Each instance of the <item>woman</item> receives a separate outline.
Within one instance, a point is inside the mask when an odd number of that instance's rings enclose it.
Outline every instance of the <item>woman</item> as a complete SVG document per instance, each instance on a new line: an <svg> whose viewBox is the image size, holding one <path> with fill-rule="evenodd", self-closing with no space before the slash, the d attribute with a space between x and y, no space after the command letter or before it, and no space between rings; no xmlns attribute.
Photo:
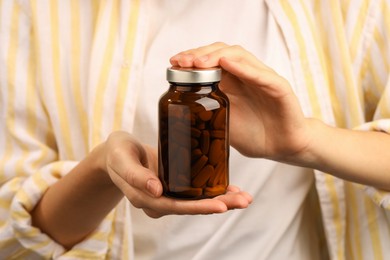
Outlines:
<svg viewBox="0 0 390 260"><path fill-rule="evenodd" d="M389 235L386 228L388 219L388 179L389 108L388 71L388 52L387 1L345 5L337 2L319 1L308 4L289 1L207 1L149 1L41 1L3 1L1 9L2 43L1 131L1 190L3 206L1 237L2 257L153 259L235 259L240 256L246 259L327 259L383 258L388 252ZM172 65L206 67L220 65L225 71L221 84L231 101L231 142L234 148L231 158L231 183L241 187L232 186L226 195L205 201L175 201L161 196L161 185L156 176L155 151L157 116L157 99L168 88L163 75L169 58ZM366 133L343 129L356 127L370 131ZM246 48L216 43L222 41L238 44ZM227 211L250 205L246 210ZM363 27L354 21L366 21ZM175 55L180 50L189 50Z"/></svg>

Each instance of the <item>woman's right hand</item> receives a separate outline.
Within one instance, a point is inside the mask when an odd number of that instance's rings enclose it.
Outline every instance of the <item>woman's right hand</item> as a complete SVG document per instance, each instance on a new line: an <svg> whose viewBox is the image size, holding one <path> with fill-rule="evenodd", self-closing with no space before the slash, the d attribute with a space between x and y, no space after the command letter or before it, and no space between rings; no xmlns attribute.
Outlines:
<svg viewBox="0 0 390 260"><path fill-rule="evenodd" d="M170 198L162 196L162 185L158 177L157 150L149 146L143 145L136 140L133 136L128 133L122 131L118 131L111 134L105 144L104 159L102 163L103 170L107 172L112 181L135 207L143 209L146 214L153 218L158 218L165 215L176 214L182 215L187 214L191 215L198 214L206 214L221 213L231 209L238 209L245 208L252 202L252 197L247 193L234 186L229 186L227 193L211 199L195 200L182 200Z"/></svg>

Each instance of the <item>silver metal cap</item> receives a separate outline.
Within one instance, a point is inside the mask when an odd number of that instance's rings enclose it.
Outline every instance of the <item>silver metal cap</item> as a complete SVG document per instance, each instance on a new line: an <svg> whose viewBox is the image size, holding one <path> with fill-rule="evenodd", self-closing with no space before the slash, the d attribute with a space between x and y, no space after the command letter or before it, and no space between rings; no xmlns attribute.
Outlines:
<svg viewBox="0 0 390 260"><path fill-rule="evenodd" d="M171 67L167 69L166 77L168 82L181 83L198 83L219 82L221 79L221 68L217 67L209 68L205 69L197 68L187 68L175 67Z"/></svg>

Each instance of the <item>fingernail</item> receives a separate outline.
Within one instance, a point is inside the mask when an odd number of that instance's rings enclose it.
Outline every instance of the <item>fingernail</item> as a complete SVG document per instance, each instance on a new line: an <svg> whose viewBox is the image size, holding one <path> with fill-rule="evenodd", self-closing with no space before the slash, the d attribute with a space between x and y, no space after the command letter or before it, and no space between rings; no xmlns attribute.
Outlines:
<svg viewBox="0 0 390 260"><path fill-rule="evenodd" d="M147 181L147 187L146 187L149 193L155 197L158 197L159 193L159 184L156 180L152 179L151 179Z"/></svg>

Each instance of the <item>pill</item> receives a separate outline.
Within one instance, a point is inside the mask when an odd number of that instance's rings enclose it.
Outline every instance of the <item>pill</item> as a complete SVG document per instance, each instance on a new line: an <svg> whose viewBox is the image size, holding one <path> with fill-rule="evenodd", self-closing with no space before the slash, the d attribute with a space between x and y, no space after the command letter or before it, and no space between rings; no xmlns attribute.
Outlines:
<svg viewBox="0 0 390 260"><path fill-rule="evenodd" d="M192 149L191 158L192 162L194 162L198 160L203 154L200 149L194 149L193 151Z"/></svg>
<svg viewBox="0 0 390 260"><path fill-rule="evenodd" d="M177 186L175 187L170 187L170 191L176 193L175 197L176 196L184 197L193 198L201 196L203 193L203 189L201 188L195 188L188 186Z"/></svg>
<svg viewBox="0 0 390 260"><path fill-rule="evenodd" d="M198 114L199 118L203 121L208 121L212 118L213 114L213 112L211 111L203 111Z"/></svg>
<svg viewBox="0 0 390 260"><path fill-rule="evenodd" d="M192 182L192 186L196 188L197 188L205 186L210 177L210 176L214 175L214 169L211 165L207 165L193 178Z"/></svg>
<svg viewBox="0 0 390 260"><path fill-rule="evenodd" d="M226 123L226 110L227 109L223 108L219 110L215 113L215 116L213 120L213 127L214 129L218 129L222 130L225 129Z"/></svg>
<svg viewBox="0 0 390 260"><path fill-rule="evenodd" d="M218 185L213 187L208 187L204 188L204 196L209 197L214 197L225 193L226 191L226 186L222 185Z"/></svg>
<svg viewBox="0 0 390 260"><path fill-rule="evenodd" d="M197 147L198 147L199 143L199 141L197 139L193 138L191 138L191 148L193 149Z"/></svg>
<svg viewBox="0 0 390 260"><path fill-rule="evenodd" d="M206 129L206 125L205 122L201 121L202 122L198 122L196 126L197 128L201 130Z"/></svg>
<svg viewBox="0 0 390 260"><path fill-rule="evenodd" d="M215 171L215 168L213 173L208 180L207 185L207 186L212 187L216 186L218 184L219 178L216 177L219 177Z"/></svg>
<svg viewBox="0 0 390 260"><path fill-rule="evenodd" d="M209 152L210 140L210 135L208 131L204 130L203 132L202 130L201 138L200 147L201 145L201 150L203 154L207 154Z"/></svg>
<svg viewBox="0 0 390 260"><path fill-rule="evenodd" d="M204 155L202 155L193 165L191 168L191 174L192 176L196 176L200 171L206 164L208 160L208 157Z"/></svg>
<svg viewBox="0 0 390 260"><path fill-rule="evenodd" d="M210 164L215 165L225 156L224 147L224 143L223 141L219 139L214 139L216 140L213 140L210 146L209 154L209 160Z"/></svg>
<svg viewBox="0 0 390 260"><path fill-rule="evenodd" d="M200 131L202 130L200 130L196 128L192 127L191 130L191 136L197 138L198 136L199 138L202 132Z"/></svg>
<svg viewBox="0 0 390 260"><path fill-rule="evenodd" d="M225 165L225 161L220 161L215 168L215 179L214 183L221 184L227 185L227 179L224 177L227 175Z"/></svg>
<svg viewBox="0 0 390 260"><path fill-rule="evenodd" d="M212 137L214 138L225 139L225 131L223 130L214 130L210 131L211 138Z"/></svg>

